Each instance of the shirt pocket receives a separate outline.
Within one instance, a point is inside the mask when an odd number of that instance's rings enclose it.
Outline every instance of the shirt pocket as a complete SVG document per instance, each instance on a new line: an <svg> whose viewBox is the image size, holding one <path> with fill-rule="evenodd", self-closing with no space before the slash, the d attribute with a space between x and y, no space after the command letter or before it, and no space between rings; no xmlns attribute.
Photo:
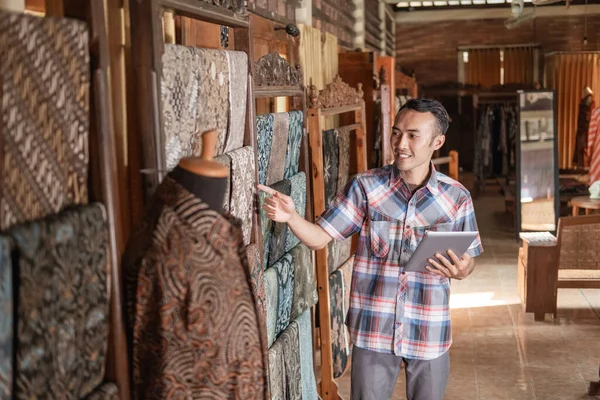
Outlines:
<svg viewBox="0 0 600 400"><path fill-rule="evenodd" d="M373 256L379 258L386 258L389 253L390 249L389 237L391 225L391 222L388 220L379 220L377 221L370 221L370 229L369 233L370 239L370 248Z"/></svg>
<svg viewBox="0 0 600 400"><path fill-rule="evenodd" d="M414 227L413 230L417 243L423 239L425 232L429 231L438 232L450 232L454 231L455 224L452 222L448 223L443 223L434 225L420 226Z"/></svg>

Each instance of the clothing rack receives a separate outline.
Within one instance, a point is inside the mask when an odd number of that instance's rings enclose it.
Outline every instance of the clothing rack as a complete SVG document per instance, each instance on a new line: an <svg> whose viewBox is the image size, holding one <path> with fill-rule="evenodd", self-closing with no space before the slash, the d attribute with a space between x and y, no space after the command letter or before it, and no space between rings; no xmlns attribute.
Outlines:
<svg viewBox="0 0 600 400"><path fill-rule="evenodd" d="M317 216L323 213L326 207L325 199L322 132L321 117L352 113L353 125L358 125L356 132L356 173L367 171L367 162L365 104L363 98L362 85L358 83L358 91L352 88L337 75L333 81L317 94L316 86L311 86L310 91L308 117L308 131L312 161L312 167L311 182L313 194L313 215ZM331 326L330 317L330 298L327 248L316 251L316 259L319 317L321 360L321 381L319 387L319 391L323 400L340 399L337 386L333 377Z"/></svg>

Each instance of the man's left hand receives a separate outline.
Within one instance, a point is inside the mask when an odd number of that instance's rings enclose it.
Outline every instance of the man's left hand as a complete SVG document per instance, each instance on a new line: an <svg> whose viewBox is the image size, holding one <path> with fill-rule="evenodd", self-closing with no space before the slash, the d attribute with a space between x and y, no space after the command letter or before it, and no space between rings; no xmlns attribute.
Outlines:
<svg viewBox="0 0 600 400"><path fill-rule="evenodd" d="M450 261L441 254L435 254L437 260L432 258L428 260L431 265L425 268L432 273L444 277L461 280L469 276L473 270L474 266L474 260L466 253L459 259L455 253L451 250L447 251Z"/></svg>

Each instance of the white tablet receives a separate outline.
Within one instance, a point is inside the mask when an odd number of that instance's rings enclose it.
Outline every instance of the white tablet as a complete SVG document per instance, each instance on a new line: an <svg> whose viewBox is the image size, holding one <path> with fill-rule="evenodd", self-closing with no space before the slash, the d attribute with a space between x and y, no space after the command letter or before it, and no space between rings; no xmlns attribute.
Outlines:
<svg viewBox="0 0 600 400"><path fill-rule="evenodd" d="M463 256L477 236L478 232L448 232L426 231L423 238L405 267L403 271L420 272L429 272L425 267L430 264L427 260L431 258L437 260L434 254L439 253L443 255L450 261L451 261L446 251L451 250L460 258Z"/></svg>

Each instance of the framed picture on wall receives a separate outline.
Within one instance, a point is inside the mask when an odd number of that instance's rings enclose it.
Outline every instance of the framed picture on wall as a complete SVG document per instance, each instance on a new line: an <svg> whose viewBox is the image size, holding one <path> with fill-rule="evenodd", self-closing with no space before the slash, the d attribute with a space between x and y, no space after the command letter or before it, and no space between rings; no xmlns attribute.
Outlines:
<svg viewBox="0 0 600 400"><path fill-rule="evenodd" d="M517 206L517 233L525 231L544 231L555 232L557 228L560 202L559 195L558 148L556 100L555 92L547 90L537 91L519 91L519 138L516 142L517 186L516 194Z"/></svg>

